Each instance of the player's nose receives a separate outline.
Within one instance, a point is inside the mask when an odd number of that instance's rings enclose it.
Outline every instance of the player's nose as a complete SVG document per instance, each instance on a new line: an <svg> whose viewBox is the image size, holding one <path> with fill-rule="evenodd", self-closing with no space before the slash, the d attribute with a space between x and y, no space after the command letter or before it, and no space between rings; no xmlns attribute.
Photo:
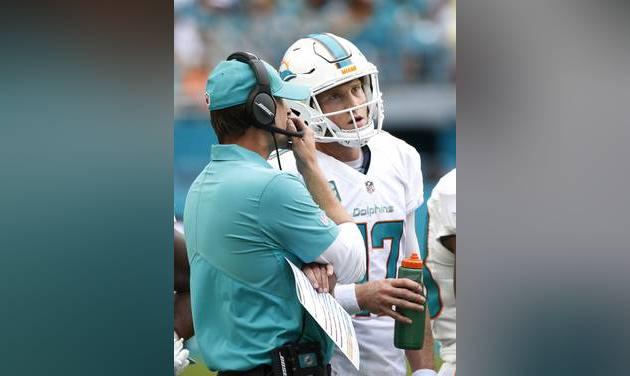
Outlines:
<svg viewBox="0 0 630 376"><path fill-rule="evenodd" d="M351 98L353 107L357 106L363 103L364 101L364 100L361 96L355 95L351 95Z"/></svg>

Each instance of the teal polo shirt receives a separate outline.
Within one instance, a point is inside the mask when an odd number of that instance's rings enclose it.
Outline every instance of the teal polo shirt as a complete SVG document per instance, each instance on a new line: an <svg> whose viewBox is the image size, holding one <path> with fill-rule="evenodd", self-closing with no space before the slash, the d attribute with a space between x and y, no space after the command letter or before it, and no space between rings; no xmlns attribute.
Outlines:
<svg viewBox="0 0 630 376"><path fill-rule="evenodd" d="M184 213L185 234L190 266L191 303L196 338L206 365L213 370L247 370L262 364L271 364L271 350L290 342L318 341L322 346L325 360L329 362L334 345L308 313L304 311L297 299L293 275L284 258L290 258L297 266L314 261L338 236L338 228L315 203L301 180L295 175L273 169L260 155L237 145L212 145L210 162L192 184L187 196Z"/></svg>

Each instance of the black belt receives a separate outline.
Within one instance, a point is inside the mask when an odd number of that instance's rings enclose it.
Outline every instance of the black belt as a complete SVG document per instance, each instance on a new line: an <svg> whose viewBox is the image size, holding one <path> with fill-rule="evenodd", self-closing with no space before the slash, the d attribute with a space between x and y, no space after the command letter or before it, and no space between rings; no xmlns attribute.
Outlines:
<svg viewBox="0 0 630 376"><path fill-rule="evenodd" d="M217 376L273 376L273 370L271 366L267 365L262 365L255 368L249 370L243 371L219 371ZM326 367L327 374L331 376L331 367L329 363Z"/></svg>
<svg viewBox="0 0 630 376"><path fill-rule="evenodd" d="M273 375L273 371L271 365L262 365L252 369L244 371L220 371L217 376L269 376Z"/></svg>

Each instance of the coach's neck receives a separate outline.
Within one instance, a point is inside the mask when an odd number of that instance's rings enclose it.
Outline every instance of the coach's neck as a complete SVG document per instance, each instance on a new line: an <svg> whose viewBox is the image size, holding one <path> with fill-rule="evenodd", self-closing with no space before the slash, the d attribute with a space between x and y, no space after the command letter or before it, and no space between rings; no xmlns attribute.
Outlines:
<svg viewBox="0 0 630 376"><path fill-rule="evenodd" d="M273 139L271 133L268 131L252 127L247 129L244 134L237 138L226 138L223 143L226 144L236 144L242 147L257 153L264 159L268 159L274 147Z"/></svg>

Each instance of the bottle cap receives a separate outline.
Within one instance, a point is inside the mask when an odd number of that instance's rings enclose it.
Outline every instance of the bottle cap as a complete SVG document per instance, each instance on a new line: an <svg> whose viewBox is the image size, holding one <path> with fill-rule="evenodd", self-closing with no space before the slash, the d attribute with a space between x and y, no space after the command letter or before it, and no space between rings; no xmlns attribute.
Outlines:
<svg viewBox="0 0 630 376"><path fill-rule="evenodd" d="M417 252L413 252L411 256L408 258L404 258L402 261L401 265L406 268L417 269L421 269L423 268L423 264L422 260L418 256Z"/></svg>

